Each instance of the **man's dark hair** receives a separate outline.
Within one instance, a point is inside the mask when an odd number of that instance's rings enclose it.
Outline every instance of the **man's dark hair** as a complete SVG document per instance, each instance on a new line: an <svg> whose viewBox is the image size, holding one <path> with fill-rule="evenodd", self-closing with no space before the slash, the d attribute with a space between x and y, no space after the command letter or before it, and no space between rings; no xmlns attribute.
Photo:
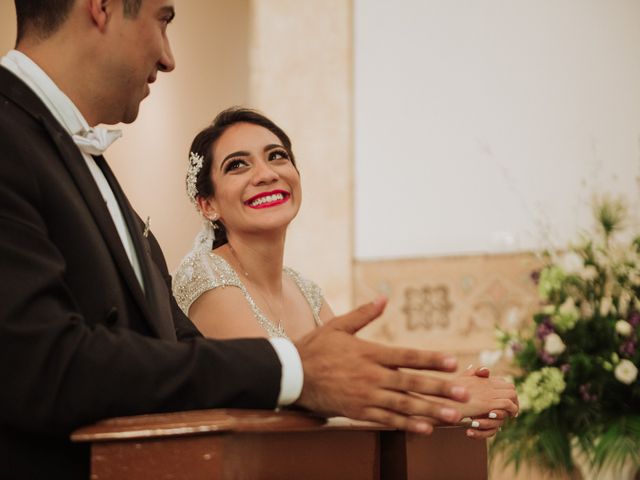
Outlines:
<svg viewBox="0 0 640 480"><path fill-rule="evenodd" d="M28 29L32 29L40 38L46 38L55 32L64 22L68 16L76 0L14 0L17 14L17 43L23 38ZM126 16L131 17L135 17L139 12L142 0L123 0L123 9Z"/></svg>

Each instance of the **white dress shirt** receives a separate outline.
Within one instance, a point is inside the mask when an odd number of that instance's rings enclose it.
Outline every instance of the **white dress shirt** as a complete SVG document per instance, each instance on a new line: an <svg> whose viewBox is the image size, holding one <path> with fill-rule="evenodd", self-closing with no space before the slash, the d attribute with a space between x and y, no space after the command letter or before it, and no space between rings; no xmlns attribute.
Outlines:
<svg viewBox="0 0 640 480"><path fill-rule="evenodd" d="M92 128L71 100L60 90L49 76L34 62L26 55L16 50L12 50L0 59L0 64L12 72L33 90L71 137L83 137L86 133L97 134L92 136L98 141L98 150L91 152L96 154L100 153L111 143L122 134L117 131L108 131L99 127ZM108 182L90 154L85 152L93 150L85 148L85 141L81 138L74 138L80 149L84 159L106 203L135 274L143 289L145 288L139 261L133 242L122 213ZM277 405L283 406L293 403L300 395L303 383L303 371L300 358L296 348L290 341L280 338L270 339L282 366L281 387Z"/></svg>

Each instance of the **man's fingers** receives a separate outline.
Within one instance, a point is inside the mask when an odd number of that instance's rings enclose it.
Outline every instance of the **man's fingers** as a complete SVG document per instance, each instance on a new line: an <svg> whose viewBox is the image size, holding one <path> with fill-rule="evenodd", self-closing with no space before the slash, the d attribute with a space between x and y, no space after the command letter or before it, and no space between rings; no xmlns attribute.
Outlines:
<svg viewBox="0 0 640 480"><path fill-rule="evenodd" d="M387 389L424 395L430 395L450 399L461 402L465 402L469 399L468 390L464 387L446 379L408 372L396 370L389 370L386 378L383 382L383 387Z"/></svg>
<svg viewBox="0 0 640 480"><path fill-rule="evenodd" d="M398 413L402 415L425 417L434 418L447 423L455 423L459 421L461 416L458 410L421 396L408 394L401 392L396 392L388 390L382 390L372 398L372 403L383 408L387 411Z"/></svg>
<svg viewBox="0 0 640 480"><path fill-rule="evenodd" d="M438 352L397 347L389 347L375 351L376 359L383 365L393 368L403 368L424 369L451 372L456 370L457 366L457 359L450 355Z"/></svg>
<svg viewBox="0 0 640 480"><path fill-rule="evenodd" d="M335 329L344 331L351 334L354 334L382 314L386 306L387 301L386 297L379 297L371 302L361 305L354 310L344 315L337 317L330 321L327 325L331 325Z"/></svg>
<svg viewBox="0 0 640 480"><path fill-rule="evenodd" d="M421 418L414 418L383 409L383 408L372 407L367 408L362 419L382 424L396 429L409 431L421 434L431 434L433 431L433 425L425 419Z"/></svg>

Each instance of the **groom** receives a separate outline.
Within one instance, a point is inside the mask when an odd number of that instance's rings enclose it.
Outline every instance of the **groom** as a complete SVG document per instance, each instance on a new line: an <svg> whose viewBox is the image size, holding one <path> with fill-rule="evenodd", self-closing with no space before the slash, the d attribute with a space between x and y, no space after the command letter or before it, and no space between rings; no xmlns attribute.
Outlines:
<svg viewBox="0 0 640 480"><path fill-rule="evenodd" d="M381 313L385 302L378 300L334 320L293 345L285 340L246 339L223 341L205 340L177 307L169 291L169 277L159 245L137 216L101 153L118 135L93 126L135 121L140 102L147 96L159 72L171 72L175 66L166 31L174 16L174 0L16 0L18 43L0 62L0 245L0 478L88 478L88 447L69 443L69 433L77 427L106 417L218 407L270 408L292 404L326 414L339 414L423 433L431 432L433 419L454 422L460 419L454 402L467 400L466 390L442 379L404 372L397 367L452 371L456 360L438 353L383 347L356 339L353 334ZM431 402L413 393L449 398L449 404Z"/></svg>

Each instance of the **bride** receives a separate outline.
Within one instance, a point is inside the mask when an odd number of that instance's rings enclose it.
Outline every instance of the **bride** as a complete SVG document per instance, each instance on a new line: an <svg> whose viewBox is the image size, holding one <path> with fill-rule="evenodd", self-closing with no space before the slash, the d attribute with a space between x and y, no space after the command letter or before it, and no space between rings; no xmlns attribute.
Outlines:
<svg viewBox="0 0 640 480"><path fill-rule="evenodd" d="M297 339L316 326L334 316L317 285L301 276L295 270L282 266L287 227L299 210L302 198L299 175L288 136L269 119L252 110L233 108L221 112L210 126L199 133L192 143L187 180L187 194L206 220L193 248L183 260L174 279L174 294L181 308L207 337L222 338L266 336Z"/></svg>
<svg viewBox="0 0 640 480"><path fill-rule="evenodd" d="M334 316L317 285L292 269L282 266L287 227L299 210L302 198L299 174L289 138L282 129L257 111L240 108L230 108L220 113L210 126L201 131L192 142L186 182L188 195L205 220L192 249L182 261L174 277L173 290L178 304L205 336L219 338L256 337L286 337L294 341ZM488 369L469 370L457 380L465 379L472 400L466 404L466 415L476 417L467 435L478 438L485 438L495 433L507 415L518 413L517 398L513 386L501 379L488 378Z"/></svg>

